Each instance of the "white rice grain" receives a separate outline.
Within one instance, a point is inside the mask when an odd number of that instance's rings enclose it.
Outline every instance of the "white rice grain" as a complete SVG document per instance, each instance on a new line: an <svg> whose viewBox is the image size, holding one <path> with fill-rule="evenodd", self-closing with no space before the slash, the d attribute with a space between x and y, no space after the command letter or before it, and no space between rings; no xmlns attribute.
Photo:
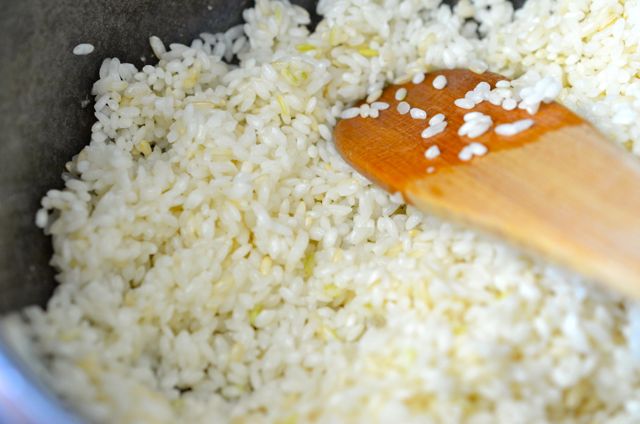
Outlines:
<svg viewBox="0 0 640 424"><path fill-rule="evenodd" d="M384 102L375 102L371 104L372 109L380 110L380 111L389 109L390 105L388 103Z"/></svg>
<svg viewBox="0 0 640 424"><path fill-rule="evenodd" d="M425 156L427 159L432 160L440 156L440 150L438 146L436 145L431 145L425 152Z"/></svg>
<svg viewBox="0 0 640 424"><path fill-rule="evenodd" d="M447 84L447 78L443 75L439 75L434 78L433 83L433 87L439 90L441 90L445 88Z"/></svg>
<svg viewBox="0 0 640 424"><path fill-rule="evenodd" d="M441 113L439 113L435 115L429 120L429 125L431 126L439 124L445 121L445 115Z"/></svg>
<svg viewBox="0 0 640 424"><path fill-rule="evenodd" d="M471 109L475 107L476 103L472 100L470 100L466 98L462 98L460 99L455 99L454 104L458 107L464 109Z"/></svg>
<svg viewBox="0 0 640 424"><path fill-rule="evenodd" d="M397 110L399 114L403 115L407 114L411 110L411 106L406 102L402 101L397 106Z"/></svg>
<svg viewBox="0 0 640 424"><path fill-rule="evenodd" d="M95 48L92 44L86 43L82 43L75 46L72 51L74 55L79 55L79 56L91 54L95 49Z"/></svg>
<svg viewBox="0 0 640 424"><path fill-rule="evenodd" d="M354 107L346 109L339 116L343 119L350 119L360 115L360 108L358 107Z"/></svg>
<svg viewBox="0 0 640 424"><path fill-rule="evenodd" d="M410 116L414 119L424 120L427 119L427 112L422 109L414 107L410 109Z"/></svg>
<svg viewBox="0 0 640 424"><path fill-rule="evenodd" d="M446 122L442 122L432 125L431 125L422 131L421 136L422 138L427 139L435 136L445 131L445 130L447 126L447 122L445 121Z"/></svg>
<svg viewBox="0 0 640 424"><path fill-rule="evenodd" d="M161 58L166 52L166 48L164 44L159 37L155 36L150 36L149 41L150 45L154 54L157 58Z"/></svg>
<svg viewBox="0 0 640 424"><path fill-rule="evenodd" d="M531 119L524 119L511 123L503 124L496 126L495 131L498 135L509 136L515 135L526 130L530 128L534 125L534 121Z"/></svg>
<svg viewBox="0 0 640 424"><path fill-rule="evenodd" d="M394 96L397 101L402 101L406 98L407 94L407 89L403 87L404 88L400 88L397 90L396 91Z"/></svg>

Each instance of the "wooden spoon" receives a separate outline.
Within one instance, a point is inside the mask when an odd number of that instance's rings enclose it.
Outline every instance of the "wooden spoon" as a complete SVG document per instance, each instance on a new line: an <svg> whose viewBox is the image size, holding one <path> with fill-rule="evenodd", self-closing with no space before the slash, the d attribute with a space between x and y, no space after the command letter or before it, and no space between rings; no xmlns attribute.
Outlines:
<svg viewBox="0 0 640 424"><path fill-rule="evenodd" d="M640 298L640 162L618 146L608 141L588 123L566 108L556 103L545 105L533 116L522 110L507 111L486 101L472 109L491 116L495 125L532 117L535 126L514 136L499 136L492 130L473 140L457 133L468 110L459 108L453 103L483 80L493 85L504 77L491 73L477 74L464 70L448 70L426 75L423 83L388 87L379 100L391 104L390 108L381 112L378 118L341 119L335 130L336 146L346 161L367 178L391 192L401 192L406 200L420 209L471 224L503 237L523 247L528 248L620 291ZM394 95L399 86L409 90L405 101L428 112L429 117L442 112L448 122L445 132L426 140L420 137L428 122L397 113ZM488 147L487 155L464 162L457 158L460 150L472 141L481 143ZM431 83L437 75L445 75L449 84L442 90L435 89ZM426 149L435 143L442 155L430 161L424 155Z"/></svg>

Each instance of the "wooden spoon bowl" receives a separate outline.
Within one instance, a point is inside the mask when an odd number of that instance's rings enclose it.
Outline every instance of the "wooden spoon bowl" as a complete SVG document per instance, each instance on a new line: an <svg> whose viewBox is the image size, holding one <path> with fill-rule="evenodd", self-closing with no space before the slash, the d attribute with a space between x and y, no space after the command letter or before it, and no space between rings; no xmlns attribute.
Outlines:
<svg viewBox="0 0 640 424"><path fill-rule="evenodd" d="M501 236L628 294L640 297L640 164L634 157L607 140L594 127L558 103L544 104L534 116L523 110L507 111L486 101L471 109L491 116L495 125L531 118L535 121L534 127L513 136L500 136L492 130L475 139L459 136L458 131L468 110L455 106L453 102L484 80L493 85L504 77L491 73L477 74L464 70L448 70L426 75L423 83L388 87L378 101L390 103L390 108L381 112L378 118L356 118L340 120L335 130L336 146L347 162L372 181L391 192L401 192L405 200L423 210L468 223ZM420 137L428 122L397 113L394 95L399 87L407 88L406 102L427 112L430 117L438 113L445 114L448 125L444 132L426 140ZM480 142L488 148L487 155L462 162L457 155L469 142ZM437 75L445 75L449 84L442 90L434 89L432 82ZM426 159L424 151L435 143L442 153L433 160Z"/></svg>

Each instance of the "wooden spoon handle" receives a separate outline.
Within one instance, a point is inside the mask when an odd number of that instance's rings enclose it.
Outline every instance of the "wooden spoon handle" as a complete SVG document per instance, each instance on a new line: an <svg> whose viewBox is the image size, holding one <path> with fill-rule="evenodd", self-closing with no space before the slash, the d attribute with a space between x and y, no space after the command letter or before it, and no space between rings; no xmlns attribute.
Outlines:
<svg viewBox="0 0 640 424"><path fill-rule="evenodd" d="M516 149L507 149L495 152L475 162L473 166L456 166L443 169L434 175L412 180L405 188L404 193L408 201L422 209L453 217L499 234L526 248L531 248L562 264L570 266L587 276L603 282L623 292L640 298L640 166L637 160L617 146L603 139L599 133L586 122L541 133L536 142L523 145Z"/></svg>

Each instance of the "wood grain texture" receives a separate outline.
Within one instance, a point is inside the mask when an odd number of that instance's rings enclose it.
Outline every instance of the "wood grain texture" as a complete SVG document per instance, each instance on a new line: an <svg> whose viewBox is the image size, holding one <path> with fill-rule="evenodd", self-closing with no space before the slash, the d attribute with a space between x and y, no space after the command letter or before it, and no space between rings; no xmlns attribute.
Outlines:
<svg viewBox="0 0 640 424"><path fill-rule="evenodd" d="M336 146L346 160L360 172L389 191L401 191L406 200L424 210L474 225L548 257L553 261L570 267L588 277L604 283L620 291L640 298L640 163L621 148L608 141L589 124L557 103L546 105L533 117L535 124L531 129L512 137L497 136L493 130L474 140L458 136L457 132L468 110L458 108L452 103L482 80L495 83L501 76L488 73L477 75L467 71L453 70L430 74L421 85L405 84L409 92L406 101L427 111L430 117L437 113L445 113L449 124L445 132L426 141L419 136L428 123L396 112L395 86L387 89L380 100L390 102L391 108L382 112L378 119L358 118L340 121L335 129ZM485 102L472 109L491 115L496 125L530 117L526 111L507 111ZM471 141L481 142L490 149L487 155L465 163L458 160L458 152ZM437 74L445 74L450 82L444 90L435 90L430 83ZM435 161L426 159L423 152L432 144L438 145L442 153ZM427 175L426 168L436 167L435 173Z"/></svg>

